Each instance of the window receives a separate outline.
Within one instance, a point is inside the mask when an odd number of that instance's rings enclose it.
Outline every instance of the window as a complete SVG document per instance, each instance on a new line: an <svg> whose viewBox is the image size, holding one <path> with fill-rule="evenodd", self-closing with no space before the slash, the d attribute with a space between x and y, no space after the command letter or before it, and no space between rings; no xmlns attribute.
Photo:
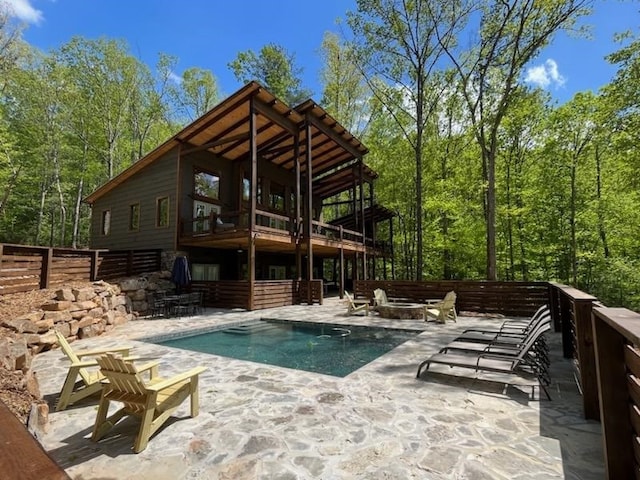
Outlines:
<svg viewBox="0 0 640 480"><path fill-rule="evenodd" d="M250 180L245 175L242 180L242 200L244 201L248 201L250 197Z"/></svg>
<svg viewBox="0 0 640 480"><path fill-rule="evenodd" d="M111 211L109 210L104 210L102 211L101 222L101 234L106 236L110 234L110 229Z"/></svg>
<svg viewBox="0 0 640 480"><path fill-rule="evenodd" d="M156 227L167 227L169 224L169 197L161 197L156 200Z"/></svg>
<svg viewBox="0 0 640 480"><path fill-rule="evenodd" d="M219 264L197 264L195 262L192 266L192 281L215 281L219 280Z"/></svg>
<svg viewBox="0 0 640 480"><path fill-rule="evenodd" d="M272 280L281 280L286 279L286 267L284 266L276 266L272 265L270 266L269 267L269 279Z"/></svg>
<svg viewBox="0 0 640 480"><path fill-rule="evenodd" d="M269 199L269 206L273 209L280 211L285 211L285 186L281 185L271 181L271 185Z"/></svg>
<svg viewBox="0 0 640 480"><path fill-rule="evenodd" d="M218 200L219 198L220 177L217 175L206 171L196 170L194 173L194 191L195 195L211 199Z"/></svg>
<svg viewBox="0 0 640 480"><path fill-rule="evenodd" d="M129 206L129 231L136 231L139 229L140 211L140 204L136 203Z"/></svg>
<svg viewBox="0 0 640 480"><path fill-rule="evenodd" d="M258 177L257 180L257 203L261 205L263 204L263 186L264 182L263 181L263 177Z"/></svg>

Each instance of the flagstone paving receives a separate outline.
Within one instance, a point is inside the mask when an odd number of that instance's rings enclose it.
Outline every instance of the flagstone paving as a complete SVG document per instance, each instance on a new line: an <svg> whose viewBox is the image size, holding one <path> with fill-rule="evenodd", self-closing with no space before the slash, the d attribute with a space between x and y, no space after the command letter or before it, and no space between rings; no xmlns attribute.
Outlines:
<svg viewBox="0 0 640 480"><path fill-rule="evenodd" d="M196 365L209 367L200 377L200 415L190 419L188 400L153 438L144 452L135 455L131 450L137 425L134 419L124 420L97 444L89 439L96 414L97 396L59 413L53 410L69 364L58 349L38 355L33 365L51 410L48 432L39 434L42 445L73 479L332 479L578 479L585 480L605 478L600 423L583 419L581 398L574 383L570 361L562 359L559 334L549 334L552 351L552 401L540 400L537 386L531 398L531 382L518 377L507 377L513 384L507 385L497 376L439 366L415 379L418 364L468 327L499 325L503 320L461 316L457 323L439 324L414 320L386 320L376 316L344 316L345 307L332 297L324 305L284 307L253 312L209 309L206 314L180 319L140 319L118 327L102 337L74 342L75 349L131 344L135 355L160 359L160 375L167 377ZM359 325L370 325L423 330L418 336L349 375L341 378L171 348L139 341L153 335L238 323L257 318L274 318Z"/></svg>

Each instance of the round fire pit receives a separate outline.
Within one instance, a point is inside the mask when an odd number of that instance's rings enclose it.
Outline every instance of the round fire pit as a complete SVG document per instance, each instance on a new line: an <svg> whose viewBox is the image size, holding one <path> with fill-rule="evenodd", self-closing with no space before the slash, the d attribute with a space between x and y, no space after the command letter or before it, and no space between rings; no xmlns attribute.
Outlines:
<svg viewBox="0 0 640 480"><path fill-rule="evenodd" d="M390 303L378 306L378 311L381 317L395 319L424 319L424 310L425 306L421 304L411 303Z"/></svg>

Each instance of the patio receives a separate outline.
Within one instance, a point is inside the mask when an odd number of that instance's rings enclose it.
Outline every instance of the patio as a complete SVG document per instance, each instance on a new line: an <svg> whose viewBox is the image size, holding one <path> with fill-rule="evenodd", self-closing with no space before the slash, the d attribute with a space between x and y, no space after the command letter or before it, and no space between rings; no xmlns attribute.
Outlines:
<svg viewBox="0 0 640 480"><path fill-rule="evenodd" d="M382 478L403 479L414 478L529 479L536 478L599 479L605 476L600 423L583 419L582 402L574 381L571 361L562 357L560 333L549 334L552 356L552 401L539 400L539 388L531 400L531 383L516 376L509 388L487 373L474 380L471 370L458 370L465 377L437 374L454 370L436 366L419 380L415 376L418 364L468 327L499 325L503 320L459 316L457 323L438 324L419 320L393 320L372 316L345 316L346 307L333 297L323 305L282 307L252 312L208 309L205 314L177 319L142 319L119 327L105 336L75 343L74 348L91 348L127 343L134 346L133 354L161 359L160 374L166 377L200 364L209 368L200 377L200 416L190 419L186 401L140 455L131 452L137 424L127 419L98 444L89 440L96 413L97 397L61 412L51 412L49 430L38 438L44 447L73 478L208 479ZM422 329L422 334L346 377L334 377L158 346L135 339L172 332L239 323L257 317ZM43 394L53 408L68 365L59 349L39 355L33 360Z"/></svg>

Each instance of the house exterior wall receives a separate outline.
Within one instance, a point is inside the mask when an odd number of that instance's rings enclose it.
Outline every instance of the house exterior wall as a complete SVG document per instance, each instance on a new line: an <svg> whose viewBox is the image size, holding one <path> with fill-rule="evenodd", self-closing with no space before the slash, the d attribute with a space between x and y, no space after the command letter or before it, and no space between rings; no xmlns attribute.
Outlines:
<svg viewBox="0 0 640 480"><path fill-rule="evenodd" d="M129 249L145 249L158 248L166 250L174 250L176 234L176 176L178 152L177 148L172 150L95 201L92 207L91 234L91 248L107 248L112 250ZM169 224L165 227L156 227L156 200L162 197L169 197ZM139 226L136 231L129 229L130 205L139 203ZM105 236L102 232L103 211L110 210L110 231Z"/></svg>

